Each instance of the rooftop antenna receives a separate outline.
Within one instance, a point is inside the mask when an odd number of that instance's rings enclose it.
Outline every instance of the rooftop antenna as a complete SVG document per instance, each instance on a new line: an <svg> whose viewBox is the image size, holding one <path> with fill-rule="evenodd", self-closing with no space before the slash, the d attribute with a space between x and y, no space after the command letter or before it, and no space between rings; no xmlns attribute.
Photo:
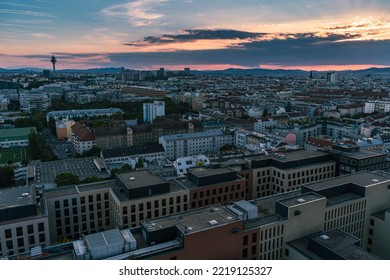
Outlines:
<svg viewBox="0 0 390 280"><path fill-rule="evenodd" d="M57 61L56 57L53 55L55 54L53 54L50 61L51 61L51 62L53 66L53 73L55 73L55 65Z"/></svg>

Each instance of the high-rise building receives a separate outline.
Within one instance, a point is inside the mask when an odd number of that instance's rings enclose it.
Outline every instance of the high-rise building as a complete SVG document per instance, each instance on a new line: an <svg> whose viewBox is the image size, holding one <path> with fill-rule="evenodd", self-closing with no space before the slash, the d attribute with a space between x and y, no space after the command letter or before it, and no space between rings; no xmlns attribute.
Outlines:
<svg viewBox="0 0 390 280"><path fill-rule="evenodd" d="M165 102L163 101L155 101L152 103L144 103L143 106L143 118L144 122L151 122L158 116L165 116Z"/></svg>

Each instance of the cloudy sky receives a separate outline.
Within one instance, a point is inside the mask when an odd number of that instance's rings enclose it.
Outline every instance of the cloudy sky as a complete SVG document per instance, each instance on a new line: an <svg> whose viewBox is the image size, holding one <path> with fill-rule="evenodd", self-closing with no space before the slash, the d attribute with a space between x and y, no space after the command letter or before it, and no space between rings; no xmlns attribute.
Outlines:
<svg viewBox="0 0 390 280"><path fill-rule="evenodd" d="M124 67L134 69L155 69L161 67L169 69L181 69L185 67L196 69L255 68L322 70L359 69L374 66L381 67L390 66L390 0L189 0L4 0L0 0L0 68L35 67L50 68L50 56L54 53L58 60L57 69L108 67Z"/></svg>

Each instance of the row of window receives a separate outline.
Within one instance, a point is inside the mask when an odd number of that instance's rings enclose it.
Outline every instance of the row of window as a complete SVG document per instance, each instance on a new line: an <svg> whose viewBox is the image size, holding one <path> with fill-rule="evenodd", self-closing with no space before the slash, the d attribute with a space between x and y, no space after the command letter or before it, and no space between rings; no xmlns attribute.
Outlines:
<svg viewBox="0 0 390 280"><path fill-rule="evenodd" d="M25 234L23 227L17 227L15 230L15 232L17 237L22 236ZM8 239L13 237L13 231L10 229L5 229L4 232L5 238ZM28 225L27 228L27 234L33 234L34 232L34 225ZM44 232L45 230L45 228L44 223L39 223L38 226L38 232Z"/></svg>

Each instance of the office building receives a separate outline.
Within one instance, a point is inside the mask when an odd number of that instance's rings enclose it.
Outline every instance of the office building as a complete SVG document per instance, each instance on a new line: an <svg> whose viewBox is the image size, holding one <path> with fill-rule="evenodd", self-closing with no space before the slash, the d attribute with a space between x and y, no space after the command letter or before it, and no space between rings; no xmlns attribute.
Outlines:
<svg viewBox="0 0 390 280"><path fill-rule="evenodd" d="M256 198L297 190L304 184L311 182L319 181L328 178L334 177L336 170L336 163L328 153L316 151L299 150L286 153L280 153L250 157L246 158L250 170L252 174L252 182L248 182L251 187L249 190L250 197Z"/></svg>
<svg viewBox="0 0 390 280"><path fill-rule="evenodd" d="M230 168L226 167L213 168L201 167L187 169L187 177L177 177L174 181L185 188L189 190L189 202L192 209L212 205L218 203L225 205L233 201L245 199L246 180L237 174L237 172Z"/></svg>
<svg viewBox="0 0 390 280"><path fill-rule="evenodd" d="M16 255L29 251L38 246L50 245L48 217L47 212L41 203L40 194L36 191L35 187L18 187L20 188L2 189L0 199L0 256L4 257Z"/></svg>
<svg viewBox="0 0 390 280"><path fill-rule="evenodd" d="M382 152L370 151L371 150L361 149L359 146L352 144L341 143L339 144L332 145L330 152L333 158L337 162L336 169L336 175L340 175L350 173L366 170L372 171L379 170L388 170L390 167L390 162L387 158L387 154Z"/></svg>

